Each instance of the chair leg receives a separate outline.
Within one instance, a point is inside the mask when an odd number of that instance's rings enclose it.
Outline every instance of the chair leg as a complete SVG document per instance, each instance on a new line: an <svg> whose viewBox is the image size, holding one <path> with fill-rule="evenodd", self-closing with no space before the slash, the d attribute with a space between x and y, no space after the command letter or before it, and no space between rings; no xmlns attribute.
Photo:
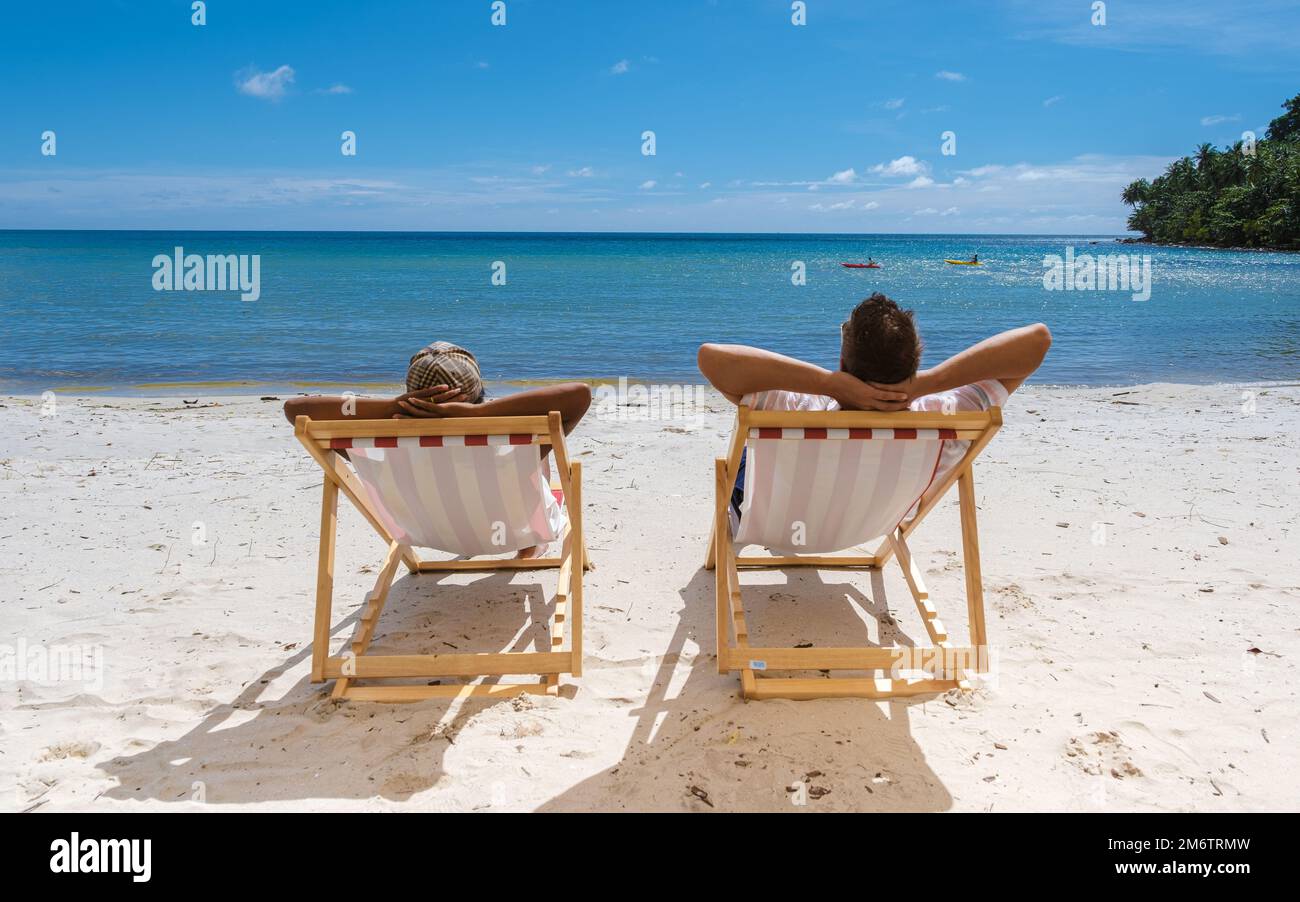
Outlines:
<svg viewBox="0 0 1300 902"><path fill-rule="evenodd" d="M719 570L727 570L727 606L734 633L737 656L742 663L740 670L742 697L747 699L757 697L756 680L748 637L748 628L740 591L737 561L728 536L724 544L727 553L719 562ZM730 668L730 651L727 664Z"/></svg>
<svg viewBox="0 0 1300 902"><path fill-rule="evenodd" d="M569 615L572 619L571 636L572 676L576 678L582 676L583 640L583 576L587 566L585 543L582 521L581 462L573 461L570 466L570 478L573 495L571 523L572 555L577 557L576 563L570 567L571 584L569 602Z"/></svg>
<svg viewBox="0 0 1300 902"><path fill-rule="evenodd" d="M973 472L969 469L958 479L960 515L963 549L963 559L971 638L971 645L977 649L984 649L987 643L978 538Z"/></svg>
<svg viewBox="0 0 1300 902"><path fill-rule="evenodd" d="M728 547L726 530L725 511L721 504L726 495L726 461L720 458L715 460L715 485L716 491L713 533L710 544L710 558L715 570L716 640L716 652L718 672L724 674L729 672L728 650L730 591L728 583L728 568L722 564L721 556L727 552Z"/></svg>
<svg viewBox="0 0 1300 902"><path fill-rule="evenodd" d="M321 520L318 559L317 594L313 638L311 681L317 683L324 681L324 664L327 657L330 631L338 502L338 487L327 475L323 481Z"/></svg>

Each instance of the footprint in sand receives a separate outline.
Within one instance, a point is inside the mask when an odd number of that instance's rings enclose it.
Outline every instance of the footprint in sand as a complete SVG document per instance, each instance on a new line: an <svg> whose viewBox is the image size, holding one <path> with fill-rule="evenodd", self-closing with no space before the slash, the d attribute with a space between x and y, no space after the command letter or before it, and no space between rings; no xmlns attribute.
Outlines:
<svg viewBox="0 0 1300 902"><path fill-rule="evenodd" d="M1118 779L1143 776L1142 772L1131 760L1131 751L1123 742L1118 731L1098 731L1079 737L1071 737L1067 743L1064 754L1067 760L1087 774L1096 776L1106 774Z"/></svg>
<svg viewBox="0 0 1300 902"><path fill-rule="evenodd" d="M1000 610L1013 610L1029 608L1033 606L1033 600L1018 583L1012 583L991 586L991 590L995 594L994 605Z"/></svg>
<svg viewBox="0 0 1300 902"><path fill-rule="evenodd" d="M39 760L44 762L74 758L89 758L99 751L101 744L92 741L82 742L74 741L47 747L42 753Z"/></svg>

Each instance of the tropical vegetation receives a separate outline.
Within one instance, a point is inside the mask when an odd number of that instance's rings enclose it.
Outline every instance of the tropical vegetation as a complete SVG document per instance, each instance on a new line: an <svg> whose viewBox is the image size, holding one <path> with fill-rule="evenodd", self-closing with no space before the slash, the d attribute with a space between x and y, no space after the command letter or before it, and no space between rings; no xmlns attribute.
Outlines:
<svg viewBox="0 0 1300 902"><path fill-rule="evenodd" d="M1300 249L1300 93L1283 104L1285 113L1272 121L1263 139L1255 140L1249 136L1222 150L1203 143L1194 154L1174 161L1153 182L1142 178L1129 184L1120 195L1124 203L1135 207L1128 220L1129 228L1155 243L1294 249Z"/></svg>

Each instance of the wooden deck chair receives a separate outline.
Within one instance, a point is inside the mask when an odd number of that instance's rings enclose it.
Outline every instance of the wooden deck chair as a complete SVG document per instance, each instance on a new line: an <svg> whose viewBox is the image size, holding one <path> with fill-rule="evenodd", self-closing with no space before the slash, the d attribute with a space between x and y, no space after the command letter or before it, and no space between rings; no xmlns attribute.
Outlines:
<svg viewBox="0 0 1300 902"><path fill-rule="evenodd" d="M331 697L392 702L471 695L555 694L561 674L582 675L582 572L590 567L582 531L581 465L568 459L559 412L547 416L323 421L297 416L294 433L324 471L311 682L335 679ZM558 586L547 651L406 655L365 655L398 567L403 562L416 575L429 572L558 569ZM387 553L347 652L329 656L338 497L340 491L352 502L387 545ZM536 673L539 682L357 685L363 680L458 678L467 679ZM555 541L561 542L561 555L531 559L483 558ZM550 445L562 491L552 492L541 455L543 445ZM456 560L422 560L414 551L418 546L462 556ZM566 623L572 623L568 648L564 649Z"/></svg>
<svg viewBox="0 0 1300 902"><path fill-rule="evenodd" d="M739 671L745 698L892 697L970 688L967 673L987 671L987 652L972 464L1001 426L1000 407L983 412L923 413L753 411L742 405L728 456L715 461L716 499L706 569L716 569L716 619L718 672ZM871 647L774 648L750 646L737 569L795 567L879 569L896 556L932 644L929 648ZM970 646L954 647L930 600L907 540L953 484L958 483ZM746 476L738 530L733 540L729 507L741 455L748 449ZM775 678L766 673L805 670L883 671L884 677ZM970 442L959 463L936 481L941 451L946 441ZM830 555L880 538L885 540L872 555ZM738 552L750 544L768 547L774 556L742 556Z"/></svg>

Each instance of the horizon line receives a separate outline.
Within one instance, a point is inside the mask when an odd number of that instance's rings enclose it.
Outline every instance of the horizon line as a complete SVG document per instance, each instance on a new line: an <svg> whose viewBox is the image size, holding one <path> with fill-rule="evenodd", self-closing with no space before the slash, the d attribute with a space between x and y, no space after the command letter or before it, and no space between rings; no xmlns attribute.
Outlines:
<svg viewBox="0 0 1300 902"><path fill-rule="evenodd" d="M127 233L131 232L172 233L353 234L458 235L631 236L655 235L660 236L725 236L880 237L907 236L928 237L1054 237L1074 235L1093 238L1121 238L1139 236L1140 232L1113 232L1093 233L1069 231L1059 232L825 232L800 231L788 232L758 231L746 232L715 230L686 231L670 230L536 230L360 229L272 229L132 228L20 228L0 227L0 232L47 232L51 233L82 232Z"/></svg>

